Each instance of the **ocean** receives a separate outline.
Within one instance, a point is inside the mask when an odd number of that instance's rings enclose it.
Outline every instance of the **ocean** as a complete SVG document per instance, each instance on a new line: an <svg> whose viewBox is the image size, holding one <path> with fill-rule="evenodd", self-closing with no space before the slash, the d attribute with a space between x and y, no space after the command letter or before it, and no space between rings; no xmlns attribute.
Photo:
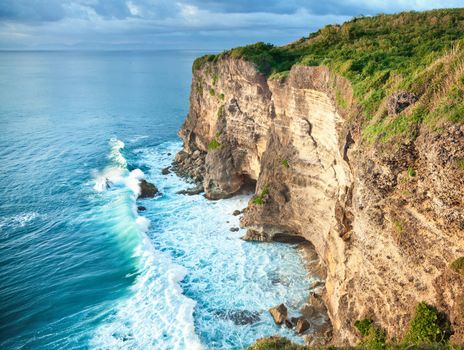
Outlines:
<svg viewBox="0 0 464 350"><path fill-rule="evenodd" d="M177 132L187 114L192 62L201 51L80 52L0 52L0 349L243 349L261 337L279 334L300 342L293 332L275 325L267 310L283 301L294 313L306 300L311 279L304 267L301 254L295 246L276 243L253 243L240 240L245 231L231 232L229 228L238 227L239 217L231 215L234 210L245 208L251 195L244 193L230 199L209 202L202 195L188 196L175 193L190 186L175 174L161 175L161 169L169 165L181 147ZM136 201L139 180L143 177L157 186L162 194L154 198ZM138 213L137 204L147 208ZM105 180L110 179L111 187L104 186Z"/></svg>

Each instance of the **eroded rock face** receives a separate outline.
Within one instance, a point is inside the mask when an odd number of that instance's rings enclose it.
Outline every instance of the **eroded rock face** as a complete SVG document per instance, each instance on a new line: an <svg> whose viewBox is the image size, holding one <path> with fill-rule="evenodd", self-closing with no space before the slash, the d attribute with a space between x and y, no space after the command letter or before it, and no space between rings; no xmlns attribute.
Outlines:
<svg viewBox="0 0 464 350"><path fill-rule="evenodd" d="M464 155L464 127L448 126L439 134L418 130L418 139L400 144L363 144L359 119L359 107L354 103L350 83L330 73L326 68L294 66L286 79L268 80L249 62L225 57L205 64L202 69L194 71L189 114L180 132L185 149L178 157L188 164L195 162L194 153L205 156L198 167L207 197L213 199L231 196L250 180L256 181L256 194L241 218L241 225L249 230L243 239L255 240L304 239L311 242L322 262L325 280L324 300L333 328L333 341L337 344L354 344L358 339L353 325L356 319L373 318L392 336L401 337L417 302L425 301L448 313L456 331L455 339L460 342L464 337L461 306L463 277L447 269L451 261L464 255L464 173L462 166ZM332 332L325 329L315 338L322 344L322 337ZM398 96L397 103L402 104L403 96ZM343 108L335 103L342 98Z"/></svg>

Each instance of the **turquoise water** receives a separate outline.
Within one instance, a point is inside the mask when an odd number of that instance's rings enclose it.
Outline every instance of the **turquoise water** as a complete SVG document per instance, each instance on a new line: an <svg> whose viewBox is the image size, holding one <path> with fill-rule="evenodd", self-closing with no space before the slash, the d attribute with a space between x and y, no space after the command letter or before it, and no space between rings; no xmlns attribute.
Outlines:
<svg viewBox="0 0 464 350"><path fill-rule="evenodd" d="M260 337L278 333L293 337L291 332L275 326L266 309L283 301L295 310L304 302L310 280L302 267L301 257L294 247L278 244L253 244L239 239L243 232L230 232L230 228L238 225L238 218L230 213L246 206L249 196L245 194L228 200L208 201L201 196L183 196L175 193L189 186L173 174L161 176L161 169L169 164L181 145L176 134L188 110L188 98L192 60L201 53L185 51L143 52L0 52L0 349L241 349ZM159 197L136 202L139 180L142 176L156 184L162 193ZM108 177L113 185L108 189L101 184ZM148 210L137 213L136 204L145 206Z"/></svg>

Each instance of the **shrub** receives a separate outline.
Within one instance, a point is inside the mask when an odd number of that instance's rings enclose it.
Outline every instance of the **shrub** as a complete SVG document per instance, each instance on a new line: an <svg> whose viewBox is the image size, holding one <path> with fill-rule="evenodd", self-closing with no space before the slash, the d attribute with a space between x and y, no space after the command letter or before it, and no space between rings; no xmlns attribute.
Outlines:
<svg viewBox="0 0 464 350"><path fill-rule="evenodd" d="M403 339L403 343L420 345L421 344L445 343L448 339L450 335L450 325L445 316L439 313L437 309L423 302L422 302L417 305L415 314L410 322L408 330Z"/></svg>
<svg viewBox="0 0 464 350"><path fill-rule="evenodd" d="M224 101L225 95L222 93L218 95L218 98L222 101Z"/></svg>
<svg viewBox="0 0 464 350"><path fill-rule="evenodd" d="M415 169L410 166L409 166L407 170L407 172L410 177L414 177L416 176L416 172Z"/></svg>
<svg viewBox="0 0 464 350"><path fill-rule="evenodd" d="M221 118L224 112L224 105L221 105L218 110L217 115L218 119Z"/></svg>
<svg viewBox="0 0 464 350"><path fill-rule="evenodd" d="M281 163L283 167L288 169L289 167L289 163L287 159L283 159Z"/></svg>
<svg viewBox="0 0 464 350"><path fill-rule="evenodd" d="M269 193L269 186L267 185L265 185L262 190L260 194L255 196L252 201L253 204L261 205L264 204L264 197L268 195Z"/></svg>
<svg viewBox="0 0 464 350"><path fill-rule="evenodd" d="M464 158L460 158L455 160L456 167L461 170L464 170Z"/></svg>
<svg viewBox="0 0 464 350"><path fill-rule="evenodd" d="M357 328L361 335L362 336L364 337L368 335L369 331L373 324L373 321L369 319L364 319L362 320L356 320L354 324L355 328Z"/></svg>
<svg viewBox="0 0 464 350"><path fill-rule="evenodd" d="M218 149L221 145L217 140L216 138L213 138L208 145L208 150L212 151Z"/></svg>
<svg viewBox="0 0 464 350"><path fill-rule="evenodd" d="M294 344L289 340L285 338L276 336L260 339L246 350L302 350L307 349L306 347Z"/></svg>
<svg viewBox="0 0 464 350"><path fill-rule="evenodd" d="M215 90L212 88L209 89L209 93L211 96L215 96Z"/></svg>
<svg viewBox="0 0 464 350"><path fill-rule="evenodd" d="M460 257L451 263L450 268L454 271L462 275L464 275L464 257Z"/></svg>
<svg viewBox="0 0 464 350"><path fill-rule="evenodd" d="M362 341L357 345L361 348L370 349L385 349L387 345L387 339L385 331L379 327L374 324L372 320L368 319L364 319L362 320L358 320L353 324L358 330L362 337Z"/></svg>

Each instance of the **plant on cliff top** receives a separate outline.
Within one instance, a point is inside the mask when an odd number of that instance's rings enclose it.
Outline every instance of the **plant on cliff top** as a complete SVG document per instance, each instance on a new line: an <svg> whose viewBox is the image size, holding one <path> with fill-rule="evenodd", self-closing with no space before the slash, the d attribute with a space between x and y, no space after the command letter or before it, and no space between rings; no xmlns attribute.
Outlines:
<svg viewBox="0 0 464 350"><path fill-rule="evenodd" d="M302 350L307 349L306 347L294 344L289 340L285 338L276 336L271 336L273 337L264 338L257 340L256 343L249 347L247 350Z"/></svg>
<svg viewBox="0 0 464 350"><path fill-rule="evenodd" d="M446 343L450 335L450 325L445 315L439 313L437 309L423 302L422 302L417 305L415 314L410 322L408 330L403 339L403 343L408 344L423 344Z"/></svg>
<svg viewBox="0 0 464 350"><path fill-rule="evenodd" d="M208 145L208 150L212 151L218 149L221 145L216 138L213 138Z"/></svg>
<svg viewBox="0 0 464 350"><path fill-rule="evenodd" d="M295 63L310 66L325 66L334 72L348 79L351 83L355 99L362 107L363 138L370 142L377 140L386 141L393 138L416 137L418 126L424 125L436 131L445 122L464 123L464 9L445 9L425 12L408 12L392 15L380 15L372 17L359 17L340 25L329 25L310 35L286 46L277 47L270 44L258 43L233 49L215 56L205 56L195 61L194 69L208 62L214 62L222 57L241 58L253 62L260 71L266 75L275 75L290 70ZM414 108L408 108L396 115L390 115L386 113L387 100L392 93L400 90L412 92L419 98Z"/></svg>
<svg viewBox="0 0 464 350"><path fill-rule="evenodd" d="M359 348L366 349L385 349L387 346L387 339L385 331L373 323L373 321L369 319L365 319L361 320L357 320L354 324L360 333L362 337L362 339L358 345Z"/></svg>
<svg viewBox="0 0 464 350"><path fill-rule="evenodd" d="M450 268L454 271L462 275L464 275L464 257L460 257L451 263Z"/></svg>

